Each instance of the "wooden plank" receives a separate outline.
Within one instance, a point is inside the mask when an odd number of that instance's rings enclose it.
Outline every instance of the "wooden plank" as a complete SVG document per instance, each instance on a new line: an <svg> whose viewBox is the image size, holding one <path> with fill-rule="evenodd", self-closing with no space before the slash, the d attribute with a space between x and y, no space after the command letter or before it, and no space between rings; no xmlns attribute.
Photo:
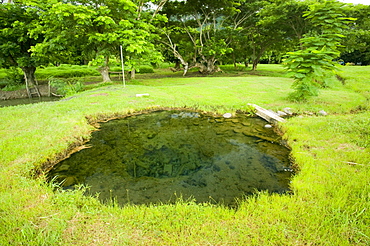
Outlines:
<svg viewBox="0 0 370 246"><path fill-rule="evenodd" d="M271 123L278 122L286 122L286 120L282 118L275 113L266 109L263 108L255 104L250 104L250 103L247 105L253 106L256 110L256 115L257 115L262 118Z"/></svg>
<svg viewBox="0 0 370 246"><path fill-rule="evenodd" d="M151 95L147 93L143 93L145 94L136 94L136 97L148 97Z"/></svg>
<svg viewBox="0 0 370 246"><path fill-rule="evenodd" d="M34 95L38 97L41 97L41 95L38 89L37 85L33 85L30 87L31 86L26 86L27 90L27 91L29 98L32 98Z"/></svg>
<svg viewBox="0 0 370 246"><path fill-rule="evenodd" d="M117 72L109 71L109 74L117 74L120 80L121 78L121 77L123 74L123 72L118 72L120 71Z"/></svg>

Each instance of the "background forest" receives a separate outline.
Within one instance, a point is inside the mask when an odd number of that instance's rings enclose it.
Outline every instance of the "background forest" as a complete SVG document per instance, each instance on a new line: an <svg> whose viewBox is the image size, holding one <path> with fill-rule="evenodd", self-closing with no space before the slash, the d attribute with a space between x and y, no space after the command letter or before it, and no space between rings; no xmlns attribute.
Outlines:
<svg viewBox="0 0 370 246"><path fill-rule="evenodd" d="M328 59L336 61L341 64L357 64L366 65L370 63L370 6L346 4L334 0L322 1L308 0L304 1L292 0L288 1L278 0L224 0L220 1L200 0L177 1L171 0L114 0L110 1L98 0L64 1L42 0L40 1L2 1L0 15L0 67L6 68L15 67L21 68L29 83L34 83L34 74L37 67L55 65L63 63L93 65L99 66L99 70L104 81L109 81L109 67L120 58L119 50L122 45L124 63L133 74L140 64L150 64L154 66L160 62L167 61L175 64L173 70L183 70L184 76L190 68L197 68L202 74L210 74L220 71L219 64L244 64L256 70L259 63L281 63L287 53L307 49L313 46L318 53L329 47L335 49ZM316 43L311 41L307 43L307 39L321 37ZM324 35L336 33L336 40ZM317 13L316 9L322 9L321 13Z"/></svg>

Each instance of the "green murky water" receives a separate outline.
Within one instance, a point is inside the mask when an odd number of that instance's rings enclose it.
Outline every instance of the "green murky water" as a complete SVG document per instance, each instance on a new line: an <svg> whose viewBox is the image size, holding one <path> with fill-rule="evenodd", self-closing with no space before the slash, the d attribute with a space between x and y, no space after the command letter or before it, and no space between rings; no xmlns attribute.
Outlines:
<svg viewBox="0 0 370 246"><path fill-rule="evenodd" d="M188 111L180 111L175 110L156 112L128 117L103 123L99 131L94 132L88 148L74 154L69 158L59 163L49 174L50 178L56 177L56 181L63 182L64 188L73 188L73 185L82 183L90 187L89 194L99 194L99 200L107 201L113 198L120 204L131 203L135 204L164 203L173 202L181 197L185 200L191 198L199 202L217 202L229 205L234 204L236 199L253 193L258 190L283 193L289 190L289 182L291 175L289 159L289 150L281 144L281 138L270 128L265 128L266 122L258 118L252 118L240 115L230 118L219 117Z"/></svg>

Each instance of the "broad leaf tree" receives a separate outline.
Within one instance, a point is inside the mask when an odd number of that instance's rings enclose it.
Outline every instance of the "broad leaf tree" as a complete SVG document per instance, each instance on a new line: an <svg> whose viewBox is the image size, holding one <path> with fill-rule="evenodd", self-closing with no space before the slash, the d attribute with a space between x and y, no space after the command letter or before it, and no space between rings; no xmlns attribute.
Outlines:
<svg viewBox="0 0 370 246"><path fill-rule="evenodd" d="M150 63L154 66L163 61L163 57L156 44L160 43L159 42L160 36L156 34L156 30L155 25L158 25L167 21L167 18L159 13L162 8L168 0L136 0L132 1L137 5L137 12L135 20L136 22L141 24L142 28L146 33L145 38L145 43L139 47L141 49L133 49L127 48L125 51L125 63L131 71L130 72L131 78L135 78L136 67L142 64L146 64Z"/></svg>
<svg viewBox="0 0 370 246"><path fill-rule="evenodd" d="M213 73L218 71L217 63L221 61L231 61L235 64L238 62L253 63L253 70L255 70L261 58L267 53L284 53L297 42L307 30L307 22L302 16L304 11L308 9L308 3L297 1L269 0L214 1L186 0L188 1L171 1L165 5L163 12L167 15L169 20L163 31L164 35L162 41L177 60L183 65L184 75L190 67L198 67L201 73Z"/></svg>
<svg viewBox="0 0 370 246"><path fill-rule="evenodd" d="M174 56L179 60L183 67L185 76L188 69L192 67L197 67L200 73L208 74L213 73L218 71L217 62L224 56L232 51L227 40L223 33L227 25L226 19L238 12L237 8L242 1L224 0L220 1L206 0L187 0L185 1L171 1L166 4L163 9L163 13L167 15L168 21L167 25L162 28L163 37L162 42Z"/></svg>
<svg viewBox="0 0 370 246"><path fill-rule="evenodd" d="M256 70L262 56L268 53L283 54L295 47L296 43L310 30L310 23L302 16L309 7L308 1L297 1L275 0L262 1L264 5L258 13L258 19L256 25L248 30L246 34L249 38L249 45L248 49L250 50L253 67L252 69Z"/></svg>
<svg viewBox="0 0 370 246"><path fill-rule="evenodd" d="M227 25L222 31L224 37L227 41L232 51L225 60L227 63L231 60L235 67L237 63L243 62L247 67L255 51L253 44L253 34L255 34L257 24L260 19L259 13L264 5L264 1L258 0L246 0L248 1L241 2L239 6L237 6L237 10L233 16L228 16L226 20Z"/></svg>
<svg viewBox="0 0 370 246"><path fill-rule="evenodd" d="M285 53L292 48L309 28L308 22L302 16L304 11L308 10L308 5L306 2L296 1L274 0L249 0L239 7L241 13L250 13L249 18L240 25L234 34L231 44L234 51L233 55L238 61L243 60L247 64L252 62L252 70L256 70L257 66L261 59L269 54L273 54L278 57Z"/></svg>
<svg viewBox="0 0 370 246"><path fill-rule="evenodd" d="M111 56L119 56L119 47L122 45L125 55L124 57L128 59L134 55L148 53L148 49L155 53L151 35L152 25L144 20L141 12L132 0L112 0L108 1L100 0L55 1L50 0L35 2L35 6L41 10L42 27L34 31L35 36L41 33L45 35L45 42L36 46L35 51L42 54L57 54L61 52L75 51L79 50L83 58L87 60L92 60L100 57L104 57L103 62L98 69L102 76L104 81L110 81L109 72L109 61Z"/></svg>
<svg viewBox="0 0 370 246"><path fill-rule="evenodd" d="M345 11L346 15L352 17L356 18L356 19L345 32L346 37L343 44L347 47L342 53L340 58L345 62L349 62L358 63L364 65L370 65L370 5L352 5L346 6Z"/></svg>
<svg viewBox="0 0 370 246"><path fill-rule="evenodd" d="M26 82L30 85L36 85L35 72L37 67L41 65L45 64L46 60L41 57L34 55L30 48L43 41L43 35L34 38L30 36L30 31L37 27L39 24L39 17L36 10L20 3L8 4L0 4L0 67L8 68L11 67L20 67L23 71Z"/></svg>

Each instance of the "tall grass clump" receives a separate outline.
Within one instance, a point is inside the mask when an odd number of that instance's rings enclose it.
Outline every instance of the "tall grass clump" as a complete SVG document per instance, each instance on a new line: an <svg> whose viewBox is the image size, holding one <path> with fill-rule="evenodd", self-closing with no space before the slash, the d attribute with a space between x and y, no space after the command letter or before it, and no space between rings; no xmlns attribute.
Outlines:
<svg viewBox="0 0 370 246"><path fill-rule="evenodd" d="M58 94L64 96L70 96L79 92L83 90L84 86L81 80L75 79L64 79L66 80L54 78L49 78L49 80L50 86L51 86L56 89Z"/></svg>

